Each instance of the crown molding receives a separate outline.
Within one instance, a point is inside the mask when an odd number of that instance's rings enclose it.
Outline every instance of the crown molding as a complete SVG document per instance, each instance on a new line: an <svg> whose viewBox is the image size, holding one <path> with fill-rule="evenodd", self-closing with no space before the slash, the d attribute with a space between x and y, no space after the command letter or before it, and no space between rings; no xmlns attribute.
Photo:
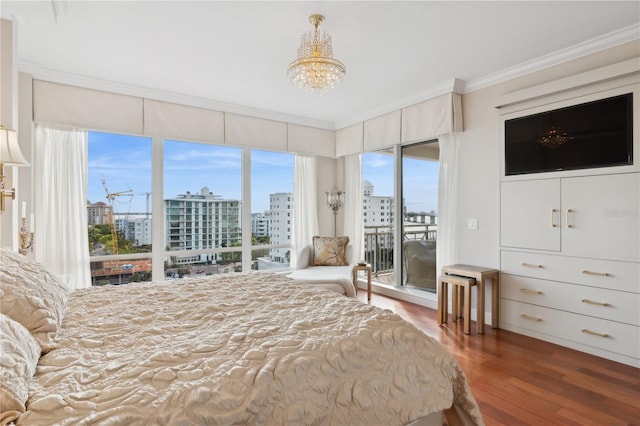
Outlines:
<svg viewBox="0 0 640 426"><path fill-rule="evenodd" d="M576 59L591 54L626 43L640 39L640 24L636 24L612 32L577 44L550 54L546 55L540 57L483 77L467 82L464 93L468 93L488 87L516 78L520 77Z"/></svg>
<svg viewBox="0 0 640 426"><path fill-rule="evenodd" d="M235 104L222 102L209 99L139 86L125 84L107 80L99 79L82 75L58 71L45 68L36 63L21 60L17 65L18 71L30 74L34 79L43 80L55 83L62 84L142 98L173 103L212 110L246 116L316 128L334 130L333 123L309 118Z"/></svg>

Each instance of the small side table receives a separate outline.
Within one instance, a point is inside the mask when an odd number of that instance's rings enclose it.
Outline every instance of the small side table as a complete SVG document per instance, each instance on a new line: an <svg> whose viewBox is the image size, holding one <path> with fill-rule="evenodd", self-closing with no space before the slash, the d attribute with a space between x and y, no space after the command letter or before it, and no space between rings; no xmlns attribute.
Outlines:
<svg viewBox="0 0 640 426"><path fill-rule="evenodd" d="M355 264L352 270L353 280L353 285L357 288L358 271L365 271L367 274L367 297L369 302L371 298L371 267L367 264Z"/></svg>
<svg viewBox="0 0 640 426"><path fill-rule="evenodd" d="M462 264L455 264L442 267L442 274L452 274L471 278L475 278L478 292L482 292L484 296L485 286L485 280L490 278L492 286L492 328L499 328L499 271L495 269ZM484 333L484 298L478 298L477 309L477 314L478 334Z"/></svg>

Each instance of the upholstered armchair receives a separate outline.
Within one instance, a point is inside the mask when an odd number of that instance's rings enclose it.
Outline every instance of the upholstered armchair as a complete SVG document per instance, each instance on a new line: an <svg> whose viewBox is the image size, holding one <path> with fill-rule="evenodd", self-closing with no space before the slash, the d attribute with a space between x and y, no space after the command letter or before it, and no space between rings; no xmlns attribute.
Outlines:
<svg viewBox="0 0 640 426"><path fill-rule="evenodd" d="M298 251L296 270L289 275L291 278L317 285L321 284L345 295L355 297L355 288L351 278L353 263L353 249L349 242L349 238L345 236L341 237L326 237L314 236L311 244L304 247Z"/></svg>

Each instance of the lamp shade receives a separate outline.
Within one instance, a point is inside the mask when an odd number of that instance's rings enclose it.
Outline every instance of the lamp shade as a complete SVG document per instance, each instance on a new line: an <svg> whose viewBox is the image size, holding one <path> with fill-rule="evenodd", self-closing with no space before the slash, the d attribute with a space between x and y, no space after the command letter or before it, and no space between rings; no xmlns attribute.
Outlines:
<svg viewBox="0 0 640 426"><path fill-rule="evenodd" d="M29 164L24 157L20 150L18 142L17 133L2 126L0 126L0 164L15 166L28 166Z"/></svg>

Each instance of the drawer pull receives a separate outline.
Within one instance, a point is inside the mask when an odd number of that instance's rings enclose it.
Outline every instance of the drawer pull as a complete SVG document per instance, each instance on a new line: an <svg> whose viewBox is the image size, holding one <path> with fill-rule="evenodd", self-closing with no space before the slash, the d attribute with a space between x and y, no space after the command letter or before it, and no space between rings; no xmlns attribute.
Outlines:
<svg viewBox="0 0 640 426"><path fill-rule="evenodd" d="M529 315L525 314L521 314L520 317L523 319L525 319L533 321L541 322L542 320L542 318L536 317Z"/></svg>
<svg viewBox="0 0 640 426"><path fill-rule="evenodd" d="M603 307L612 306L608 303L606 302L600 302L592 301L588 299L581 299L581 302L589 304L603 306Z"/></svg>
<svg viewBox="0 0 640 426"><path fill-rule="evenodd" d="M565 219L566 227L569 228L573 227L572 226L569 221L569 213L573 212L573 210L569 209L566 210Z"/></svg>
<svg viewBox="0 0 640 426"><path fill-rule="evenodd" d="M584 333L588 334L602 337L606 338L610 336L606 333L600 333L585 329L580 330Z"/></svg>
<svg viewBox="0 0 640 426"><path fill-rule="evenodd" d="M559 210L555 209L551 209L550 212L550 224L552 228L559 226L557 225L556 225L554 221L555 216L554 214Z"/></svg>
<svg viewBox="0 0 640 426"><path fill-rule="evenodd" d="M585 270L580 271L584 274L591 275L607 277L605 276L610 276L611 275L606 272L597 272L586 270Z"/></svg>
<svg viewBox="0 0 640 426"><path fill-rule="evenodd" d="M544 294L541 291L537 290L533 290L525 288L523 288L519 290L521 291L521 292L529 294Z"/></svg>
<svg viewBox="0 0 640 426"><path fill-rule="evenodd" d="M532 264L524 262L523 263L522 261L521 266L528 267L539 268L543 268L543 266L539 264Z"/></svg>

